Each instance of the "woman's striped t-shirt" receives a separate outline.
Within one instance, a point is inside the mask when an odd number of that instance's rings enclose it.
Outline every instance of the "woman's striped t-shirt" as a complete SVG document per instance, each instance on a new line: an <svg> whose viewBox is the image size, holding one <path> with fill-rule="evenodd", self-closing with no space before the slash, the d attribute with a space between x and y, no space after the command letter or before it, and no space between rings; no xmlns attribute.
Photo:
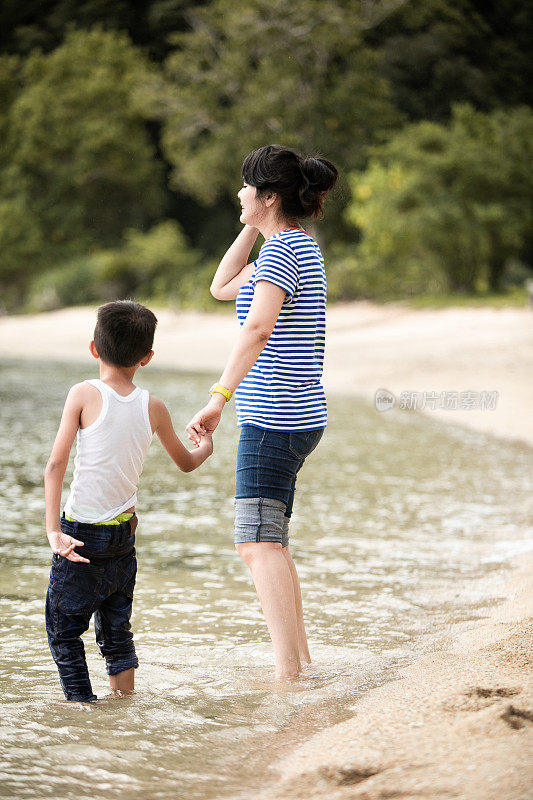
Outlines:
<svg viewBox="0 0 533 800"><path fill-rule="evenodd" d="M234 393L239 426L250 424L269 430L306 430L326 427L327 418L326 398L321 382L323 367L325 338L326 278L323 258L318 244L301 229L288 229L268 238L262 246L251 279L240 289L236 302L238 320L241 326L247 315L253 298L255 284L262 279L282 287L286 293L280 313L268 342L251 369Z"/></svg>

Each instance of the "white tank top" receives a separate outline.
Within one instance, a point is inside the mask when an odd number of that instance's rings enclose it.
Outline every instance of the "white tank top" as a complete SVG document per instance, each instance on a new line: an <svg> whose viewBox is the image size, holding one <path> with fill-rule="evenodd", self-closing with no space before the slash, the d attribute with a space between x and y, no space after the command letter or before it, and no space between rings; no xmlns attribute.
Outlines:
<svg viewBox="0 0 533 800"><path fill-rule="evenodd" d="M144 461L153 436L148 412L149 392L136 387L128 396L121 396L101 380L96 379L86 381L99 390L102 396L102 407L99 417L87 428L77 430L77 451L74 461L74 473L69 495L64 508L64 513L80 522L91 523L108 521L134 505L137 500L137 488Z"/></svg>

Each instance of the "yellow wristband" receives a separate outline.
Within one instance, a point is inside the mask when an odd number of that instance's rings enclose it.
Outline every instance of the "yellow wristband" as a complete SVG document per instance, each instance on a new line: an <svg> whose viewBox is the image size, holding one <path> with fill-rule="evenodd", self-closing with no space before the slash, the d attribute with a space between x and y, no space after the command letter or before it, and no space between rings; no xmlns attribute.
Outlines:
<svg viewBox="0 0 533 800"><path fill-rule="evenodd" d="M221 385L217 383L212 385L209 391L210 398L214 393L218 393L222 394L225 398L228 403L233 394L232 392Z"/></svg>

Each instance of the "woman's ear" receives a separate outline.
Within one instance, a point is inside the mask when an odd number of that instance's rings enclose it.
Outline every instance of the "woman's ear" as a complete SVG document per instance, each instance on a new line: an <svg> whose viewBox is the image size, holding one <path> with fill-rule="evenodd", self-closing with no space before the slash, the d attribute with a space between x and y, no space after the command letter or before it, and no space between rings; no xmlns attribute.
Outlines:
<svg viewBox="0 0 533 800"><path fill-rule="evenodd" d="M264 200L265 206L270 207L275 204L278 199L278 195L275 193L270 193L265 196Z"/></svg>

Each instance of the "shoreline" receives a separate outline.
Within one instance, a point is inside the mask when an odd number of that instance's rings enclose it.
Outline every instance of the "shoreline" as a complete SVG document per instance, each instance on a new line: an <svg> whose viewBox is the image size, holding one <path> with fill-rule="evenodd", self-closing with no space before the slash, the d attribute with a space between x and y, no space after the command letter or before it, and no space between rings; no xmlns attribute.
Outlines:
<svg viewBox="0 0 533 800"><path fill-rule="evenodd" d="M533 623L533 551L511 559L511 571L503 589L504 600L493 607L487 617L467 622L453 622L447 632L432 634L421 655L399 670L393 679L363 694L352 706L352 718L321 731L293 749L273 767L278 779L257 796L259 800L384 800L392 797L431 800L524 800L530 796L533 765L533 673L532 667Z"/></svg>
<svg viewBox="0 0 533 800"><path fill-rule="evenodd" d="M390 680L363 693L350 707L352 717L298 742L287 740L287 753L268 776L267 788L256 794L259 800L382 800L396 798L435 800L526 800L533 770L533 674L530 654L533 649L533 551L501 563L509 577L486 618L451 623L445 631L424 636L411 661L396 671ZM439 409L423 412L431 418L533 447L533 419L528 398L533 381L532 312L527 309L450 308L418 311L398 303L381 306L365 301L332 307L328 312L328 338L324 385L329 393L364 398L373 405L375 390L386 388L398 397L401 391L499 391L498 405L495 410ZM82 307L26 317L0 317L0 355L11 358L70 361L94 371L96 365L87 350L95 320L95 307ZM222 368L239 329L232 315L155 310L159 319L154 362L159 367L206 372L206 387ZM384 416L410 413L397 407Z"/></svg>
<svg viewBox="0 0 533 800"><path fill-rule="evenodd" d="M365 300L328 307L324 383L327 393L362 397L373 405L376 391L384 388L395 396L396 408L381 414L422 413L433 419L533 446L533 416L530 412L530 397L533 393L533 311L527 308L454 307L441 309L414 310L399 302L380 305ZM155 342L154 364L160 367L207 372L206 386L218 377L234 342L239 326L231 313L181 312L154 308L159 321ZM0 356L15 358L61 360L85 363L93 372L95 363L87 351L94 327L96 307L75 307L41 314L0 318ZM495 408L479 408L482 392L497 393ZM457 408L440 408L444 392L448 397L454 392L458 394ZM409 404L416 402L417 410L399 408L402 393L407 393ZM426 409L420 409L426 392Z"/></svg>
<svg viewBox="0 0 533 800"><path fill-rule="evenodd" d="M533 551L501 564L505 570L511 569L499 602L485 618L452 623L446 631L425 637L421 650L388 681L362 694L351 706L352 718L304 738L304 744L288 740L286 756L272 767L265 790L255 793L259 800L382 800L394 798L437 800L526 800L533 772L533 622ZM402 391L498 391L498 404L494 410L438 409L422 412L431 418L533 448L533 416L530 412L533 378L532 312L528 309L449 308L417 311L398 303L385 305L359 302L329 308L325 384L327 392L363 398L373 404L376 390L387 389L398 397ZM155 366L209 373L205 382L217 378L239 330L232 315L155 310L159 320L155 344ZM26 317L0 317L0 355L12 358L70 361L85 364L92 373L96 367L88 351L96 309L83 307ZM387 417L410 412L397 407L383 414Z"/></svg>

